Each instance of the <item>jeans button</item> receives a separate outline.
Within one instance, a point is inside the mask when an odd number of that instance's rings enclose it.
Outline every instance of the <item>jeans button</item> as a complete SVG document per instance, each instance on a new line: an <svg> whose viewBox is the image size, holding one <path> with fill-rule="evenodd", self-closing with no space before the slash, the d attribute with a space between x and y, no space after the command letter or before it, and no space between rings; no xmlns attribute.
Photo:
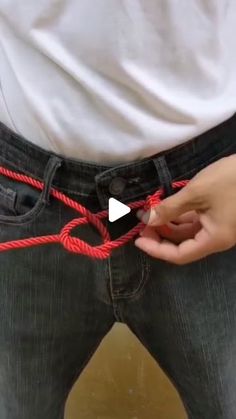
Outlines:
<svg viewBox="0 0 236 419"><path fill-rule="evenodd" d="M115 177L117 178L113 178L109 186L109 192L113 195L121 195L124 190L126 185L126 181L125 179L120 177Z"/></svg>

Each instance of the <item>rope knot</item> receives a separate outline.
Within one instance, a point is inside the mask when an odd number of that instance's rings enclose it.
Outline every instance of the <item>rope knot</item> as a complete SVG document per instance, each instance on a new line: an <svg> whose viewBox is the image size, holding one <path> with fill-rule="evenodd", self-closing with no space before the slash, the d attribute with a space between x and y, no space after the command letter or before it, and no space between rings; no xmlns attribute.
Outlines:
<svg viewBox="0 0 236 419"><path fill-rule="evenodd" d="M73 219L62 228L59 234L55 235L42 236L5 242L0 244L0 252L20 248L52 243L61 243L65 249L74 253L86 255L92 258L99 259L103 259L108 258L111 254L112 250L124 245L140 233L144 226L142 221L125 234L117 239L112 241L108 230L101 220L108 217L108 211L104 211L94 214L86 208L80 204L54 188L51 188L50 193L54 197L73 209L80 213L82 217ZM100 235L103 243L97 246L93 246L77 237L73 237L71 233L74 228L86 224L91 224L96 228ZM156 191L153 195L149 195L145 200L136 201L129 204L131 209L136 210L141 208L146 211L159 204L163 195L162 189ZM26 175L18 173L0 166L0 173L15 180L29 184L38 189L42 190L44 186L43 182L38 181ZM189 182L186 180L174 182L172 185L174 189L181 188Z"/></svg>

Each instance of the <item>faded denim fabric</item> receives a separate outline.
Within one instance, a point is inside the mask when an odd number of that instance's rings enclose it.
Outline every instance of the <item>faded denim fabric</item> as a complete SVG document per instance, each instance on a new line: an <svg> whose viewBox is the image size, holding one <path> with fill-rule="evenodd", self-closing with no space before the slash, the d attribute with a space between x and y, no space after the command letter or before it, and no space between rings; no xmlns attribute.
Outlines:
<svg viewBox="0 0 236 419"><path fill-rule="evenodd" d="M92 260L86 256L70 253L58 243L8 251L0 253L0 419L63 419L66 400L72 386L105 336L116 321L125 323L139 339L173 382L183 400L189 419L236 419L236 248L184 266L177 266L149 257L130 243L114 251L108 260ZM0 242L17 239L58 233L65 223L80 215L50 195L50 188L54 187L81 203L94 212L107 208L109 197L114 197L125 203L144 198L163 186L167 195L172 194L171 181L189 179L212 162L236 152L236 116L183 145L140 161L111 167L103 166L71 159L43 150L0 124L0 165L44 181L44 188L42 192L28 185L0 175ZM134 210L125 217L113 223L106 222L113 239L126 232L138 222ZM87 225L74 229L73 234L95 245L102 241L94 226Z"/></svg>

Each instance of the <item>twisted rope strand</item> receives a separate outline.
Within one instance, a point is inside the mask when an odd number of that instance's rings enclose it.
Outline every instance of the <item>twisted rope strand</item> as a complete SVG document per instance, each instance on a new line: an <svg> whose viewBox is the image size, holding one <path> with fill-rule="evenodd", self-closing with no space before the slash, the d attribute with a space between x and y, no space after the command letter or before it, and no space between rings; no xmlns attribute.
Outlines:
<svg viewBox="0 0 236 419"><path fill-rule="evenodd" d="M51 188L50 193L53 197L59 200L69 207L80 213L83 217L73 219L62 228L59 234L53 235L41 236L4 242L0 244L0 252L15 249L23 248L52 243L61 243L65 249L73 253L82 254L97 259L104 259L109 257L113 249L120 247L130 241L142 231L144 224L140 222L128 232L115 240L111 240L109 232L101 220L107 218L108 212L106 209L95 214L90 211L79 203L73 200L55 188ZM100 234L103 242L97 246L93 246L86 242L76 237L71 236L71 231L77 226L84 225L91 223ZM8 169L0 165L0 174L4 175L17 181L26 183L40 190L44 189L44 183L31 177ZM148 196L145 200L135 201L129 204L130 208L135 210L143 208L146 211L160 203L163 191L160 189L153 194ZM173 182L173 189L184 187L188 182L188 180Z"/></svg>

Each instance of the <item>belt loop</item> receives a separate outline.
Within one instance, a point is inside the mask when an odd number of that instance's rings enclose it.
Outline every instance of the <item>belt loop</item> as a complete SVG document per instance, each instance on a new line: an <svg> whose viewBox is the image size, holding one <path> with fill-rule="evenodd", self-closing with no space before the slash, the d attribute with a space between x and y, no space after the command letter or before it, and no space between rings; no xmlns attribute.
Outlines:
<svg viewBox="0 0 236 419"><path fill-rule="evenodd" d="M61 166L62 162L62 158L61 160L58 156L51 155L46 165L44 172L44 188L42 192L42 201L47 204L49 204L50 194L50 190L53 179L56 172L57 168Z"/></svg>
<svg viewBox="0 0 236 419"><path fill-rule="evenodd" d="M153 160L155 166L160 180L161 186L163 187L164 191L164 197L172 195L175 192L172 186L172 178L168 167L166 161L165 156L161 156L154 159Z"/></svg>

